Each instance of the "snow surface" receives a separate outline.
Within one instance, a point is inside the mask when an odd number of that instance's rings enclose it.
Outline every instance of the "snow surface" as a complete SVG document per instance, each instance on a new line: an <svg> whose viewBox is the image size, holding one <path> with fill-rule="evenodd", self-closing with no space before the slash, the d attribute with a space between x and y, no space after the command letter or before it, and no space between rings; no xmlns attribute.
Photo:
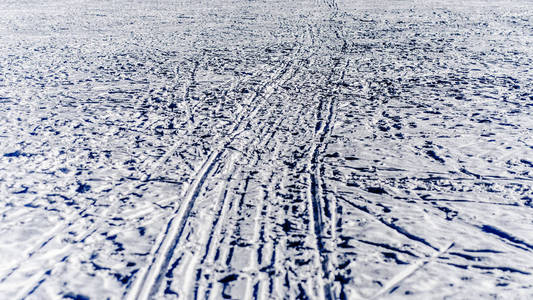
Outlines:
<svg viewBox="0 0 533 300"><path fill-rule="evenodd" d="M269 1L220 0L206 1L135 0L2 0L0 6L0 299L221 299L280 299L284 298L349 299L533 299L533 4L529 1Z"/></svg>

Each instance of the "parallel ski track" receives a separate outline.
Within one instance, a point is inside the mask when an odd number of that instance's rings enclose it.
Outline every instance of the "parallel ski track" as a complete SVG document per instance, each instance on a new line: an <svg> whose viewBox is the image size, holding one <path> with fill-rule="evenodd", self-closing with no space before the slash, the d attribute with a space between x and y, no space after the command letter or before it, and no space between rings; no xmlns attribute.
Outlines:
<svg viewBox="0 0 533 300"><path fill-rule="evenodd" d="M278 181L274 180L274 172L272 172L267 189L264 192L261 205L260 214L262 218L259 231L258 243L256 248L257 256L257 265L260 266L263 264L263 251L267 251L269 249L265 249L265 244L267 243L267 239L265 236L268 231L269 220L271 213L271 206L267 201L270 195L274 189ZM255 294L264 294L265 285L260 283L263 281L264 282L268 281L269 289L269 293L271 293L273 288L273 280L272 276L266 276L265 272L260 272L258 277L254 283L254 288ZM276 256L275 252L275 248L276 247L272 246L272 258L270 266L273 268L274 261ZM259 292L262 288L263 293Z"/></svg>
<svg viewBox="0 0 533 300"><path fill-rule="evenodd" d="M167 269L175 248L179 242L191 211L204 183L215 165L226 150L226 147L246 128L247 122L244 121L253 118L261 104L257 103L255 106L254 100L258 99L264 93L263 102L271 96L291 66L290 58L289 61L284 63L278 72L271 81L266 83L256 92L250 98L247 102L247 108L242 111L234 125L229 131L228 135L208 156L195 176L191 185L187 191L184 199L172 218L168 222L162 239L155 250L150 256L151 262L147 268L140 272L139 278L132 288L127 299L148 299L153 297L158 291L166 269ZM297 54L302 50L299 47Z"/></svg>
<svg viewBox="0 0 533 300"><path fill-rule="evenodd" d="M143 181L147 181L159 173L162 165L167 162L170 157L175 154L178 149L183 145L183 140L177 138L176 140L165 153L165 154L154 162L149 162L145 163L147 172L141 179ZM183 105L187 115L187 122L188 124L184 134L189 134L192 132L194 123L194 112L197 105L193 107L188 103L190 100L190 94L191 90L190 86L195 76L191 75L191 79L188 80L187 84L184 88L184 90L181 104ZM245 83L251 79L263 73L267 72L267 70L262 69L244 78L239 78L231 83L229 88L223 91L222 97L227 97L228 91ZM195 70L198 64L196 62L194 68Z"/></svg>
<svg viewBox="0 0 533 300"><path fill-rule="evenodd" d="M74 217L66 220L56 226L35 244L35 246L26 251L22 259L13 263L8 267L4 268L5 272L0 277L0 283L4 282L25 264L29 264L32 260L40 259L37 255L46 245L59 236L58 234L67 230L71 224L74 224L79 217ZM42 284L52 272L63 264L68 262L69 255L67 254L58 261L51 263L51 267L36 274L29 280L34 283L29 285L24 289L20 290L15 298L19 299L26 298ZM74 248L74 244L82 242L97 232L102 231L102 225L104 225L105 220L110 218L115 215L120 205L120 201L114 197L110 207L106 212L105 216L102 216L86 230L84 234L72 244L62 249L62 253L67 253L70 249ZM147 97L141 97L134 106L137 111L143 105L142 101L146 102ZM168 159L170 155L165 155L154 162L157 166ZM140 131L145 131L153 124L147 123L141 127ZM80 217L88 206L75 215ZM166 152L171 155L175 150ZM134 191L131 188L126 194Z"/></svg>
<svg viewBox="0 0 533 300"><path fill-rule="evenodd" d="M279 129L284 120L283 115L278 114L272 106L266 114L267 118L275 121L269 122L259 130L262 132L257 136L249 149L255 150L264 149L270 142ZM265 220L263 220L263 224L259 226L258 215L255 216L255 227L257 230L253 232L257 235L254 239L252 255L251 262L253 262L248 269L254 274L250 274L254 279L253 283L247 285L247 289L245 293L246 297L254 295L257 296L258 290L259 280L256 276L260 265L261 256L259 250L262 244L261 235L261 230L264 230ZM259 208L256 214L261 214L268 210L268 199L269 191L273 190L272 185L274 181L270 181L270 190L263 191L264 195L258 205ZM236 246L232 245L226 257L226 264L222 268L226 270L230 269L229 261ZM244 207L243 203L245 194L242 196L237 205L233 204L237 208ZM260 157L255 157L252 169L256 169L258 164L260 163ZM275 147L275 152L270 154L274 157L277 157L282 150L278 147ZM235 228L240 226L241 221L245 219L241 218L236 218L240 220L235 224ZM235 211L239 217L244 213ZM306 59L300 59L304 62L308 59L314 54L312 54ZM274 174L273 172L270 176L272 180L273 180ZM247 153L252 153L255 151L247 151ZM226 236L231 236L231 234L226 234ZM298 71L296 69L293 73Z"/></svg>
<svg viewBox="0 0 533 300"><path fill-rule="evenodd" d="M233 236L232 226L230 229L221 229L222 223L219 217L227 217L228 212L227 211L232 209L232 213L236 214L238 209L244 206L240 203L227 203L229 189L225 187L224 195L222 198L220 212L213 223L211 234L208 241L204 255L200 264L201 266L205 263L212 264L214 263L213 253L218 251L220 243L216 238L220 236L223 231L225 236L229 237ZM265 137L272 136L283 120L278 114L278 120L272 125L267 122L261 130L261 134L255 137L249 149L252 149L244 153L253 153L255 150L264 148L265 140L266 140L267 144L269 139L263 139ZM199 266L196 271L198 280L194 288L195 299L198 299L200 294L199 290L204 281L205 278L200 278L203 269ZM215 295L211 290L213 286L212 282L209 282L209 286L205 293L205 297L208 298ZM242 202L246 193L247 185L246 181L243 193L238 201ZM273 118L275 118L272 106L266 114L269 115ZM255 162L251 165L256 166L260 162L259 157L255 157ZM247 291L247 295L251 295L251 291ZM229 256L233 250L229 249ZM227 256L226 262L230 259Z"/></svg>
<svg viewBox="0 0 533 300"><path fill-rule="evenodd" d="M207 261L208 266L214 263L212 252L217 252L216 256L225 256L226 265L225 269L231 268L228 264L234 250L235 246L231 246L228 253L223 254L219 253L219 242L216 238L223 232L225 236L234 236L233 228L231 225L229 229L220 229L219 225L223 223L219 219L221 215L227 217L227 210L231 210L230 215L241 214L236 210L240 207L244 207L242 203L235 203L236 199L231 203L227 204L228 194L228 188L225 187L226 192L222 198L220 212L215 219L211 230L211 234L207 243L206 249L200 265L201 266ZM262 127L257 130L261 133L254 137L250 145L245 152L239 154L244 155L250 153L256 153L258 149L263 149L270 141L283 121L283 117L275 112L276 107L272 104L266 112L266 120L276 120L272 122L263 122ZM208 283L207 290L203 291L205 278L201 276L203 267L198 267L195 272L197 279L194 289L194 296L196 300L200 295L200 293L205 293L206 298L214 297L217 293L212 290L214 288L212 280ZM280 85L291 79L298 70L298 65L295 63L296 67L293 67L285 73L289 75L278 85ZM239 199L240 202L244 201L248 180L252 177L248 177L244 186L244 190L242 195ZM251 285L247 285L246 295L250 296L254 293ZM253 165L256 166L260 161L260 157L255 157ZM295 62L305 59L300 58L296 58L292 60ZM257 269L257 267L251 266L250 269Z"/></svg>
<svg viewBox="0 0 533 300"><path fill-rule="evenodd" d="M256 265L251 265L249 269L251 273L250 275L253 279L251 283L246 286L247 290L245 291L245 295L250 296L257 297L265 292L266 287L263 282L270 280L270 294L272 294L274 282L272 277L268 278L260 275L265 275L264 271L257 270L262 263L262 251L264 250L263 245L266 241L264 237L266 224L265 217L269 210L270 205L267 202L269 191L273 191L274 180L270 180L270 188L264 192L264 197L262 197L262 203L259 204L260 208L257 213L263 216L263 220L260 226L257 222L255 228L256 226L259 231L255 233L258 234L256 243L254 243L254 247L256 255L251 254L255 257L255 261L252 257L251 261L256 263ZM261 141L260 145L257 149L264 149L277 131L277 129L271 130L272 126L270 125L261 130L262 132L259 136L270 136L266 139L254 139L257 141ZM236 246L232 246L228 253L224 252L221 256L225 257L226 264L221 268L224 270L229 270L232 268L229 264L233 249ZM212 282L210 282L206 292L206 298L214 297L218 293L211 291L214 287ZM274 260L281 259L276 254L275 247L272 247L272 260L270 268L274 267ZM277 119L274 129L280 126L284 119L279 116L275 116ZM195 298L197 299L201 293L197 292L202 284L197 282L195 290ZM230 207L235 209L242 206L231 202ZM216 251L218 243L212 246L214 249L207 251ZM307 59L303 59L306 61L315 54L311 54ZM280 149L277 149L275 156L279 154ZM224 236L230 236L230 233L226 232ZM241 197L239 201L243 201L245 199ZM269 115L273 115L271 111ZM210 264L214 263L211 260ZM275 174L271 174L272 177ZM236 214L236 211L232 212ZM267 269L270 267L264 267ZM199 279L203 281L203 278ZM314 288L310 286L311 289Z"/></svg>
<svg viewBox="0 0 533 300"><path fill-rule="evenodd" d="M319 156L323 151L324 141L329 131L334 112L335 100L328 96L326 123L322 125L320 114L323 98L321 97L317 119L317 123L315 136L318 137L318 142L314 142L310 151L311 155L309 169L309 202L311 206L310 210L312 217L314 233L317 243L317 248L321 262L323 277L327 281L320 283L324 291L324 297L327 299L334 299L335 295L332 289L332 267L330 255L324 247L325 243L325 223L323 216L329 216L331 219L331 214L323 212L327 201L324 195L323 187L321 178ZM334 69L338 67L340 60L335 65ZM329 220L329 223L334 224L334 220ZM330 229L332 234L336 229Z"/></svg>
<svg viewBox="0 0 533 300"><path fill-rule="evenodd" d="M219 207L219 208L212 222L209 237L205 245L204 253L199 263L200 265L211 264L214 262L215 253L218 247L218 242L216 239L220 236L223 230L222 227L226 219L231 206L227 199L228 199L232 184L232 174L230 174L217 200L215 207ZM196 277L196 282L193 291L193 298L198 299L200 294L204 292L206 293L205 298L208 298L208 292L201 290L202 283L206 277L202 277L202 268L196 267L193 273ZM233 173L239 172L240 168L234 168Z"/></svg>
<svg viewBox="0 0 533 300"><path fill-rule="evenodd" d="M219 242L216 238L222 231L225 232L224 236L232 236L225 229L221 229L222 224L227 214L237 214L236 209L243 206L237 203L227 203L229 189L226 185L223 189L223 196L219 197L219 204L220 208L213 220L209 237L200 243L206 245L204 254L200 262L200 266L204 265L204 263L213 264L213 252L217 252L216 256L220 256L218 249ZM273 127L278 128L283 120L281 116L274 113L275 106L270 106L266 113L270 117L266 119L278 119L274 122L264 122L259 135L255 136L253 141L245 153L240 152L240 156L255 152L249 149L262 149L269 141L275 133L276 129L272 130ZM278 83L274 85L274 88L267 89L266 95L263 98L263 102L267 101L275 91L277 87L291 79L298 70L298 66L295 62L306 59L296 56L292 61L291 65L279 74L283 75L279 77ZM196 274L197 281L193 289L194 297L198 298L201 293L205 293L205 298L213 297L216 293L211 290L213 287L213 282L209 282L207 290L203 291L203 283L205 278L201 276L203 267L197 267L193 273ZM234 248L233 245L227 254L226 263L228 263ZM252 292L252 286L248 284L246 294L251 296ZM248 120L252 119L260 106L256 107ZM183 295L189 295L188 287L184 287ZM259 157L255 157L255 164L259 163ZM246 191L244 191L240 201L244 201L244 195ZM298 49L296 54L299 55L302 49ZM243 127L248 127L250 121ZM225 184L230 184L230 178ZM243 188L247 189L247 183ZM232 227L230 225L230 232Z"/></svg>
<svg viewBox="0 0 533 300"><path fill-rule="evenodd" d="M318 95L319 99L319 104L317 110L317 122L315 128L315 138L310 150L310 160L308 168L309 172L308 201L310 207L311 221L311 225L316 240L318 255L322 272L322 281L318 283L322 288L324 293L323 298L328 299L336 299L337 297L333 284L334 278L333 270L336 263L336 257L329 254L333 249L326 249L326 242L330 241L331 247L335 248L334 244L336 241L336 230L335 226L336 220L336 200L328 201L326 191L326 187L321 177L323 170L320 155L324 152L326 147L325 141L331 130L332 122L335 117L336 97L338 97L339 84L344 78L345 70L349 64L349 60L342 57L346 54L341 50L341 57L333 58L335 62L330 74L327 79L326 84L332 87L329 95L325 96ZM346 64L342 66L343 70L340 74L338 78L333 79L337 71L341 66L341 60L346 60ZM337 37L342 39L337 28L334 28ZM324 110L326 115L322 116Z"/></svg>
<svg viewBox="0 0 533 300"><path fill-rule="evenodd" d="M209 234L205 234L200 238L199 245L205 245L203 254L194 254L195 257L193 265L189 268L195 270L191 273L196 274L196 282L193 288L193 292L194 298L198 298L200 285L204 278L202 275L202 268L196 266L198 259L200 266L206 264L213 264L214 260L213 256L219 256L219 243L217 238L221 236L225 236L229 237L233 235L225 228L221 227L228 224L225 222L228 215L235 214L243 205L237 203L237 198L242 201L246 193L250 177L246 178L243 191L238 193L242 193L241 197L237 197L230 204L228 201L233 190L241 184L233 180L233 174L237 174L241 169L240 165L235 165L235 161L244 154L240 152L234 152L234 156L226 167L229 168L229 175L220 188L220 194L213 208L219 208L211 223ZM187 283L183 283L180 296L187 298L189 297L190 288ZM174 265L164 273L172 272L179 264ZM210 290L209 288L206 292L208 298ZM215 176L217 172L215 171L211 176ZM223 162L228 164L228 159ZM219 162L218 167L223 165ZM218 171L221 168L217 167ZM231 232L232 227L229 227Z"/></svg>
<svg viewBox="0 0 533 300"><path fill-rule="evenodd" d="M39 258L37 255L49 242L56 238L58 233L63 232L74 222L76 218L69 219L56 226L47 234L33 247L27 250L23 258L4 269L4 273L0 278L0 283L4 282L18 270L23 264L27 264L29 260L34 260ZM69 255L68 254L53 264L51 268L34 275L31 281L35 283L30 285L25 289L19 291L16 298L24 298L28 296L34 291L43 283L44 283L51 272L59 267L63 264L68 262ZM103 217L89 227L85 234L78 241L82 241L100 230L106 217ZM155 164L159 166L165 162L176 150L181 143L176 142L167 153L155 161ZM110 210L106 211L106 216L110 217L115 214L119 205L118 201L114 201ZM231 131L235 134L239 128L246 114L243 110L238 121ZM266 84L248 100L249 103L253 102L256 98L260 97L262 92L269 86ZM243 83L252 78L253 75L243 79L232 85L233 86ZM213 153L207 159L211 164L213 168ZM75 245L71 245L63 249L65 253ZM149 172L143 179L148 180L150 175L154 172ZM151 126L151 124L144 124L143 128L145 129ZM214 157L219 158L222 153L221 151ZM139 107L143 105L139 102L134 106ZM147 98L140 98L141 102ZM287 67L286 63L282 69ZM229 143L234 137L227 142ZM206 165L204 161L203 167ZM281 70L278 74L280 76Z"/></svg>
<svg viewBox="0 0 533 300"><path fill-rule="evenodd" d="M188 191L185 203L188 204L182 214L179 214L168 223L164 240L166 242L169 233L174 232L182 232L185 223L205 180L225 150L225 148L220 149L211 153L201 167ZM63 225L57 226L48 234L34 247L29 250L23 259L7 268L7 272L0 278L0 282L4 281L20 268L23 263L32 258L48 243L56 237L58 232L64 232L70 222L64 221ZM243 110L239 116L236 123L230 131L230 137L224 144L224 146L230 143L240 132L244 126L241 126L243 121L250 112L249 109L251 104L265 92L265 99L269 97L273 92L272 87L273 82L262 86L259 91L252 96L247 103L248 107ZM173 155L181 143L176 143L161 157L155 161L155 166L150 169L141 180L148 180L153 173ZM39 276L34 276L36 279L36 285L24 290L32 292L46 280L47 275L61 264L68 262L68 255L55 264L53 268L44 272ZM84 235L81 241L85 240L99 230L104 221L100 218L99 221L92 225ZM118 202L115 202L112 210L108 211L106 215L111 216L118 208ZM285 63L282 69L273 81L279 78L290 63L289 59L289 63ZM198 62L195 63L191 76L191 81L194 81L195 72L198 66ZM186 86L184 92L184 98L188 98L190 93L190 87ZM134 294L137 298L143 295L136 291L134 286ZM234 85L245 82L256 74L253 75ZM159 285L160 275L155 280L155 285ZM154 124L146 123L143 127L145 129ZM192 111L189 111L189 116L191 122L192 120ZM134 106L140 109L141 103L138 103ZM155 262L154 260L148 270L151 270ZM149 99L145 97L138 99L144 101ZM254 108L250 117L257 111ZM159 252L163 244L162 242L158 248ZM22 295L24 291L20 291L17 295ZM180 218L183 222L176 222ZM145 276L143 282L149 278ZM182 205L177 212L180 213ZM181 226L173 225L177 223ZM302 51L299 48L297 52Z"/></svg>

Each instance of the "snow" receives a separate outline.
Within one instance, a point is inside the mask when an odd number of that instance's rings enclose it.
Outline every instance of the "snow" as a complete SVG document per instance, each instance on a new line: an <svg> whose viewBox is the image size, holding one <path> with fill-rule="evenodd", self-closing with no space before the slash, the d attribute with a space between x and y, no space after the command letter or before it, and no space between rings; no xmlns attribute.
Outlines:
<svg viewBox="0 0 533 300"><path fill-rule="evenodd" d="M408 299L528 299L533 297L533 223L531 218L533 175L533 48L532 5L527 1L320 1L166 1L9 0L0 2L0 274L0 298L5 299L217 299L221 298Z"/></svg>

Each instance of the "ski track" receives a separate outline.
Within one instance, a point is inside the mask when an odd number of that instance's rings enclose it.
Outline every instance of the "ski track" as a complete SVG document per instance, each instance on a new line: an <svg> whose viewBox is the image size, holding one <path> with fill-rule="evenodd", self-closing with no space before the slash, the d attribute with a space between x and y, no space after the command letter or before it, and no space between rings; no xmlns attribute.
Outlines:
<svg viewBox="0 0 533 300"><path fill-rule="evenodd" d="M288 74L287 67L290 65L286 63L274 77L274 82L265 84L247 101L251 111L246 111L241 112L235 124L228 135L220 145L215 147L216 150L210 154L195 177L192 184L183 201L180 205L180 209L176 212L176 216L170 220L161 243L153 255L153 261L148 268L145 274L141 275L140 282L133 288L129 297L132 299L147 299L155 296L163 278L163 273L166 273L174 251L178 244L191 211L197 198L203 187L204 183L209 176L211 171L219 161L230 143L237 137L246 126L246 118L252 119L260 105L253 106L249 105L260 96L264 102L270 97L278 85L275 81L279 80L283 82L285 75ZM265 95L261 95L265 89ZM157 261L163 259L163 261Z"/></svg>
<svg viewBox="0 0 533 300"><path fill-rule="evenodd" d="M374 2L331 0L249 2L220 0L192 3L169 1L101 1L97 3L19 2L8 0L0 3L0 71L0 229L0 298L11 299L294 299L340 299L503 298L529 299L533 297L531 224L533 148L531 18L531 3L432 1L422 4L412 1Z"/></svg>

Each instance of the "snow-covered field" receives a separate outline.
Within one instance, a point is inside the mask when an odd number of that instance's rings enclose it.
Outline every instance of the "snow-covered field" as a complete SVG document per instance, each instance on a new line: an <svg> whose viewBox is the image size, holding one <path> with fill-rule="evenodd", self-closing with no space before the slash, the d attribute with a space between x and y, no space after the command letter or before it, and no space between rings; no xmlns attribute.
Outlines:
<svg viewBox="0 0 533 300"><path fill-rule="evenodd" d="M201 1L143 0L1 0L0 9L0 299L286 299L533 299L533 4L529 1L351 1L223 0Z"/></svg>

